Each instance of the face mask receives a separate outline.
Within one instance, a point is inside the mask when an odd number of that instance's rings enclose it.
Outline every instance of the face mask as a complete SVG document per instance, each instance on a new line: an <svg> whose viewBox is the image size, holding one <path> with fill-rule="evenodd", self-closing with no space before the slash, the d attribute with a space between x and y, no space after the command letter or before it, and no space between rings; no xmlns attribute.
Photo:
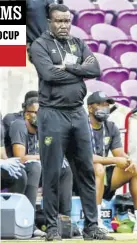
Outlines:
<svg viewBox="0 0 137 243"><path fill-rule="evenodd" d="M103 107L105 108L101 108L95 111L94 116L95 117L97 121L102 122L107 120L110 114L110 108L108 107Z"/></svg>
<svg viewBox="0 0 137 243"><path fill-rule="evenodd" d="M35 128L39 127L38 126L37 121L37 117L33 118L31 121L31 125Z"/></svg>

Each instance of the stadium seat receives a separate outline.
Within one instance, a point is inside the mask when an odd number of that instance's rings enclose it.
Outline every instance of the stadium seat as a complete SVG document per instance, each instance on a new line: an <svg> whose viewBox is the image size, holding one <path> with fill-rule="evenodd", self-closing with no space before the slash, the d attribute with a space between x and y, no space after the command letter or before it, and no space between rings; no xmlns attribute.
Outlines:
<svg viewBox="0 0 137 243"><path fill-rule="evenodd" d="M71 9L79 11L85 9L94 9L95 7L93 3L92 3L88 0L83 0L85 1L81 0L83 1L79 0L64 0L64 4L66 5Z"/></svg>
<svg viewBox="0 0 137 243"><path fill-rule="evenodd" d="M122 94L128 97L129 97L130 101L130 105L129 103L130 108L135 109L133 108L137 107L137 102L136 98L134 101L134 97L137 98L137 80L125 80L121 85Z"/></svg>
<svg viewBox="0 0 137 243"><path fill-rule="evenodd" d="M89 47L92 51L93 52L98 52L104 54L108 53L109 46L107 42L105 41L99 41L92 39L86 39L84 40Z"/></svg>
<svg viewBox="0 0 137 243"><path fill-rule="evenodd" d="M70 34L75 37L82 39L88 39L89 37L85 31L78 27L74 25L71 26Z"/></svg>
<svg viewBox="0 0 137 243"><path fill-rule="evenodd" d="M91 27L91 35L93 39L100 40L105 40L109 42L110 44L113 41L119 40L123 40L128 39L126 34L123 31L116 27L112 26L108 24L97 24Z"/></svg>
<svg viewBox="0 0 137 243"><path fill-rule="evenodd" d="M121 85L121 90L123 95L126 96L137 96L137 80L125 80Z"/></svg>
<svg viewBox="0 0 137 243"><path fill-rule="evenodd" d="M123 96L125 95L117 96L113 96L113 98L115 101L116 102L117 102L123 105L131 108L132 109L136 108L137 106L137 99L136 101L137 97L137 93L136 96ZM123 84L125 81L122 83Z"/></svg>
<svg viewBox="0 0 137 243"><path fill-rule="evenodd" d="M130 29L130 33L132 40L136 40L137 42L137 24L133 25Z"/></svg>
<svg viewBox="0 0 137 243"><path fill-rule="evenodd" d="M120 11L118 15L116 20L115 25L116 26L122 30L126 33L126 35L130 36L130 28L137 23L137 9L133 9L135 10L128 10Z"/></svg>
<svg viewBox="0 0 137 243"><path fill-rule="evenodd" d="M125 96L121 95L122 96L115 96L111 97L116 101L114 102L117 102L125 106L129 107L130 105L131 100L130 97Z"/></svg>
<svg viewBox="0 0 137 243"><path fill-rule="evenodd" d="M99 41L91 39L85 39L84 42L88 45L92 52L98 52L99 50L99 43L100 45Z"/></svg>
<svg viewBox="0 0 137 243"><path fill-rule="evenodd" d="M101 10L95 9L91 9L93 10L86 9L88 10L83 10L79 12L77 20L77 26L81 28L89 35L90 35L90 30L93 25L100 23L104 23L105 21L105 12Z"/></svg>
<svg viewBox="0 0 137 243"><path fill-rule="evenodd" d="M137 52L127 52L123 54L122 54L120 58L121 63L123 67L132 68L133 68L137 69Z"/></svg>
<svg viewBox="0 0 137 243"><path fill-rule="evenodd" d="M114 67L118 67L119 66L117 62L110 57L106 55L99 53L93 53L97 59L99 63L101 71L108 68Z"/></svg>
<svg viewBox="0 0 137 243"><path fill-rule="evenodd" d="M119 93L120 95L121 93L121 86L122 82L128 79L129 79L130 75L130 70L126 68L116 67L115 68L111 68L105 69L102 73L100 80L113 86Z"/></svg>
<svg viewBox="0 0 137 243"><path fill-rule="evenodd" d="M111 46L109 50L109 56L110 56L118 63L120 63L120 57L123 53L128 52L137 52L137 42L132 40L117 40L119 41L115 41L111 43Z"/></svg>
<svg viewBox="0 0 137 243"><path fill-rule="evenodd" d="M76 25L78 16L78 12L75 10L70 10L71 14L72 25Z"/></svg>
<svg viewBox="0 0 137 243"><path fill-rule="evenodd" d="M88 92L92 92L101 91L105 92L108 96L118 96L119 94L115 88L108 84L100 81L98 80L91 80L89 79L85 81L85 82Z"/></svg>
<svg viewBox="0 0 137 243"><path fill-rule="evenodd" d="M105 10L113 10L118 12L123 10L130 9L134 9L133 5L127 0L98 0L98 2L97 2L99 6L100 9Z"/></svg>

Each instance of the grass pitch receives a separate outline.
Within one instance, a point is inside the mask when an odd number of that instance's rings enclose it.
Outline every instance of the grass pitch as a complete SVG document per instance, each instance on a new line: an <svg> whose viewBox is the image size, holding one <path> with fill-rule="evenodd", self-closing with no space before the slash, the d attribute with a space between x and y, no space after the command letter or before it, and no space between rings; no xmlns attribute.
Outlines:
<svg viewBox="0 0 137 243"><path fill-rule="evenodd" d="M90 243L88 242L97 243L101 243L99 242L106 243L116 243L116 241L119 243L125 243L125 240L128 243L137 243L137 234L130 233L124 234L125 233L117 234L119 233L116 233L112 234L109 235L113 236L116 240L115 242L115 240L111 241L101 241L97 240L91 241L85 241L82 239L72 239L59 241L56 243ZM22 242L27 243L25 242L30 243L38 243L47 242L43 239L44 240L38 239L32 239L28 240L3 240L0 242L7 243L24 243Z"/></svg>

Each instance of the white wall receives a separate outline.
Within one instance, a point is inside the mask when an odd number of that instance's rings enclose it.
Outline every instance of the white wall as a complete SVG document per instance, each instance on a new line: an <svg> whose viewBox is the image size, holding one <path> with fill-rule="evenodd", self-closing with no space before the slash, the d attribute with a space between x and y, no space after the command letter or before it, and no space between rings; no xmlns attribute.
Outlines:
<svg viewBox="0 0 137 243"><path fill-rule="evenodd" d="M17 67L5 68L0 68L0 109L2 113L2 115L4 115L9 112L13 112L18 111L21 109L21 103L23 102L25 93L30 90L38 90L38 80L36 72L34 67L30 64L26 67L22 68Z"/></svg>

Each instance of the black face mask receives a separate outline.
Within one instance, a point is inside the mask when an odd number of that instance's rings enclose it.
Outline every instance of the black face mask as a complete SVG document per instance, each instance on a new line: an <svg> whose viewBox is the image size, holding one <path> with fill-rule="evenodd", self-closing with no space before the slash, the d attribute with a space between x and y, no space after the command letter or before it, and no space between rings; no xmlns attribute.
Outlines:
<svg viewBox="0 0 137 243"><path fill-rule="evenodd" d="M39 127L38 126L37 121L37 117L34 117L31 121L31 125L35 128Z"/></svg>
<svg viewBox="0 0 137 243"><path fill-rule="evenodd" d="M102 122L106 121L108 118L110 114L110 108L108 107L104 107L102 108L101 108L95 111L94 116L97 121Z"/></svg>

